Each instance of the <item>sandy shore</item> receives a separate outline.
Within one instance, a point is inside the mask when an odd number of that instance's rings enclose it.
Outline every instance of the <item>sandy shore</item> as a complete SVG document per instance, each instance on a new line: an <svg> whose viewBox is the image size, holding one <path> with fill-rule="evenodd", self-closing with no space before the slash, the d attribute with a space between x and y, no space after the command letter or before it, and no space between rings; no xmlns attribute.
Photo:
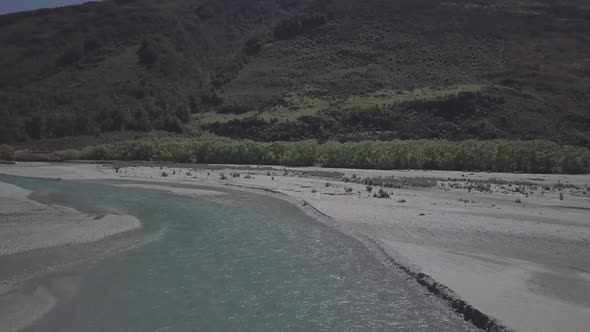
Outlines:
<svg viewBox="0 0 590 332"><path fill-rule="evenodd" d="M586 331L586 321L590 314L590 256L585 254L590 251L590 175L554 175L475 173L432 171L389 171L267 167L261 169L212 167L188 171L179 167L124 167L117 172L110 166L83 164L62 165L26 164L0 167L0 173L25 176L49 177L67 179L119 179L149 181L154 183L133 185L149 189L165 190L178 194L191 195L208 194L195 192L188 188L178 188L179 184L227 185L276 191L298 200L304 200L320 212L330 217L332 221L374 241L400 264L412 271L425 273L485 314L496 318L503 324L518 331ZM352 178L390 176L410 178L423 177L436 178L436 186L429 188L384 188L391 196L390 200L373 197L378 187L369 192L365 185L341 181ZM231 172L239 172L241 177L232 177Z"/></svg>
<svg viewBox="0 0 590 332"><path fill-rule="evenodd" d="M100 240L113 235L141 227L140 221L135 217L128 215L103 215L99 216L84 214L72 209L60 206L43 204L29 199L29 191L0 181L0 255L6 255L46 247L51 247L79 243L86 243Z"/></svg>

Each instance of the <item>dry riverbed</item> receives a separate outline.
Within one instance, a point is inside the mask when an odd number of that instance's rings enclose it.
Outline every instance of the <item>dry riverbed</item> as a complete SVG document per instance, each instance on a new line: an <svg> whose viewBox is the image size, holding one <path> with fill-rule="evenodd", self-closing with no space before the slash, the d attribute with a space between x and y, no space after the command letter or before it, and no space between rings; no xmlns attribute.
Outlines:
<svg viewBox="0 0 590 332"><path fill-rule="evenodd" d="M168 191L176 194L194 196L219 194L214 191L178 187L182 185L199 184L214 186L226 185L275 191L306 202L335 222L378 243L396 262L413 271L422 272L454 291L458 296L484 313L499 320L505 325L518 331L586 331L586 321L590 314L590 256L586 254L590 249L590 175L574 175L503 174L431 171L391 171L232 166L119 166L84 164L56 165L27 163L11 166L0 166L0 173L4 174L72 179L117 179L151 181L149 185L142 183L121 185ZM3 219L10 206L11 196L26 200L26 193L3 185L4 196L0 197ZM1 236L0 248L8 248L11 236ZM72 229L64 232L75 237L76 229ZM34 207L22 206L29 211L34 211ZM19 195L6 194L6 189ZM30 227L37 227L32 219Z"/></svg>

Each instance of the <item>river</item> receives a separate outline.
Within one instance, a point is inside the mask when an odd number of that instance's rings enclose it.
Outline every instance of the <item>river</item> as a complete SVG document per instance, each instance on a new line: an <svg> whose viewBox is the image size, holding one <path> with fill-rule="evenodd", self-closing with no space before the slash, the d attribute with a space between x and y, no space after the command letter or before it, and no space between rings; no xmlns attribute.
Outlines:
<svg viewBox="0 0 590 332"><path fill-rule="evenodd" d="M120 248L122 242L130 243L128 249L84 263L88 268L79 270L79 281L74 294L62 300L46 315L37 321L25 331L318 331L473 331L474 328L400 272L386 268L364 248L362 244L307 216L293 204L269 196L223 189L224 195L190 198L152 190L116 187L108 183L0 177L0 180L34 191L32 198L43 202L64 205L89 213L118 213L134 215L142 221L143 229L130 235L96 244L93 248L108 248L109 241ZM23 254L20 259L43 260ZM76 251L76 246L63 251Z"/></svg>

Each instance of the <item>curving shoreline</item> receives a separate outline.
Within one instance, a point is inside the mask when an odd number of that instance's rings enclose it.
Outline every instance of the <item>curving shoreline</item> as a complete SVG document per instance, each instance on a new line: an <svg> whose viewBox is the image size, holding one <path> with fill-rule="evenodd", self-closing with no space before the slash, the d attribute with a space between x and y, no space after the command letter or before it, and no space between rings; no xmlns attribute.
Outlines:
<svg viewBox="0 0 590 332"><path fill-rule="evenodd" d="M45 204L29 199L31 192L25 189L9 184L0 181L0 218L1 222L0 243L0 256L13 254L37 249L98 241L114 235L134 230L141 228L141 222L132 215L89 215L67 207Z"/></svg>
<svg viewBox="0 0 590 332"><path fill-rule="evenodd" d="M136 217L129 215L94 215L86 214L71 208L58 205L46 204L30 199L31 191L4 182L0 181L0 259L10 267L4 270L0 282L0 331L17 331L26 327L45 315L62 299L73 296L79 286L80 281L76 273L63 273L88 259L83 253L80 257L67 258L45 262L43 251L67 247L73 245L91 244L118 235L137 230L143 226ZM32 258L24 261L40 261L28 267L24 265L15 268L14 260L20 260L30 254Z"/></svg>
<svg viewBox="0 0 590 332"><path fill-rule="evenodd" d="M373 199L362 185L331 179L328 186L325 178L296 175L301 171L317 172L314 168L298 169L275 167L237 169L246 177L220 179L219 174L237 171L235 167L227 166L204 167L185 174L182 167L163 168L170 176L163 179L161 167L125 167L117 172L110 166L76 164L72 165L27 164L23 167L9 166L0 168L0 173L69 179L96 179L125 180L128 184L138 180L151 183L134 185L190 196L204 189L197 186L216 188L228 187L262 193L290 201L318 220L331 226L360 241L385 264L407 274L431 292L447 302L451 308L479 327L489 331L550 331L558 327L583 332L587 315L590 311L590 289L586 280L590 280L590 259L579 253L590 249L590 225L586 214L590 200L567 186L585 187L590 183L590 176L467 173L453 172L337 170L348 176L409 176L465 177L480 181L489 179L503 183L514 181L532 182L536 186L565 185L565 189L522 193L500 192L498 184L491 193L479 193L460 188L434 189L392 189L393 200ZM565 201L558 198L558 193L565 193ZM353 188L352 195L344 191L348 187ZM519 197L523 202L515 203Z"/></svg>
<svg viewBox="0 0 590 332"><path fill-rule="evenodd" d="M369 252L373 255L383 264L388 267L397 271L401 271L426 288L429 292L442 300L458 314L478 328L490 332L508 332L513 331L495 318L480 311L472 306L464 300L457 294L447 287L409 265L401 263L402 259L399 255L393 254L384 248L384 244L380 241L355 231L336 221L331 217L321 211L305 200L301 200L278 191L253 187L235 186L231 187L259 194L269 194L276 198L286 201L300 208L305 214L326 225L335 228L343 234L356 240L363 244Z"/></svg>

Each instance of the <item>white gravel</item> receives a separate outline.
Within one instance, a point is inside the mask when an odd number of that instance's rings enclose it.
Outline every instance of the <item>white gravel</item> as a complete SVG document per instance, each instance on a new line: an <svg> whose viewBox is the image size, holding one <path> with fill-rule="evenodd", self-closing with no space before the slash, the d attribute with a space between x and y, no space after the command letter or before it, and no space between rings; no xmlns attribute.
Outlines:
<svg viewBox="0 0 590 332"><path fill-rule="evenodd" d="M29 191L0 181L0 255L6 255L29 250L78 243L86 243L96 241L119 233L129 231L141 227L140 221L135 217L128 215L113 215L109 214L100 216L84 214L66 207L44 204L28 199Z"/></svg>

